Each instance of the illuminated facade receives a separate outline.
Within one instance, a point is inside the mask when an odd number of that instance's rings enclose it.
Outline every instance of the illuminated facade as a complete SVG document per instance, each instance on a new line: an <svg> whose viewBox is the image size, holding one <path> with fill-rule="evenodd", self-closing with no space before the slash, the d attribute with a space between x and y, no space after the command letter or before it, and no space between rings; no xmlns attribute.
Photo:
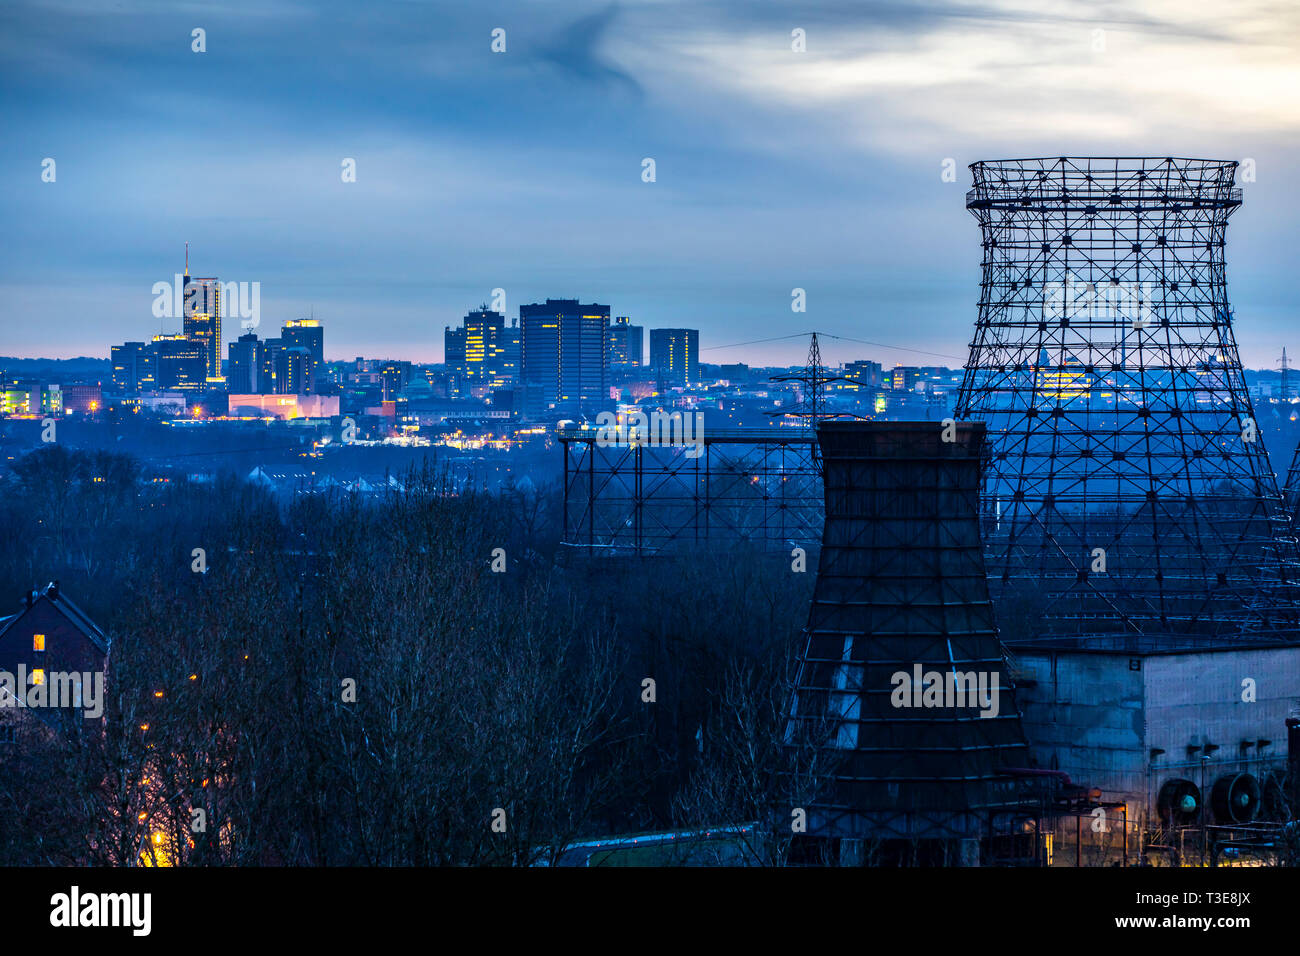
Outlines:
<svg viewBox="0 0 1300 956"><path fill-rule="evenodd" d="M154 359L154 388L159 389L187 391L199 391L204 389L207 383L207 358L204 343L192 339L183 333L170 335L157 335L152 338L150 346Z"/></svg>
<svg viewBox="0 0 1300 956"><path fill-rule="evenodd" d="M115 393L125 396L134 396L154 388L154 352L145 342L127 342L111 348L112 382Z"/></svg>
<svg viewBox="0 0 1300 956"><path fill-rule="evenodd" d="M534 416L549 412L583 414L594 414L609 404L609 305L583 304L575 299L549 299L545 302L520 306L521 378L526 394L524 409L526 414Z"/></svg>
<svg viewBox="0 0 1300 956"><path fill-rule="evenodd" d="M609 329L610 347L610 367L615 368L633 368L642 366L644 355L644 326L630 324L629 316L616 317Z"/></svg>
<svg viewBox="0 0 1300 956"><path fill-rule="evenodd" d="M462 327L458 329L444 328L445 361L449 372L453 376L452 391L458 397L485 398L495 389L511 388L519 379L520 328L507 325L504 315L483 306L465 315Z"/></svg>
<svg viewBox="0 0 1300 956"><path fill-rule="evenodd" d="M309 359L309 365L306 375L306 392L315 391L324 363L324 355L323 342L324 330L318 321L313 318L287 320L283 329L281 339L288 348L300 348L307 351Z"/></svg>
<svg viewBox="0 0 1300 956"><path fill-rule="evenodd" d="M698 329L651 329L650 334L650 363L660 380L669 385L688 385L698 382Z"/></svg>
<svg viewBox="0 0 1300 956"><path fill-rule="evenodd" d="M316 418L329 418L339 415L340 401L339 396L304 395L300 394L231 394L228 398L229 416L234 417L273 417L281 419Z"/></svg>
<svg viewBox="0 0 1300 956"><path fill-rule="evenodd" d="M184 336L199 345L204 364L204 378L207 383L220 384L224 382L221 369L222 347L221 320L221 285L215 277L189 277L187 264L184 280L184 311L182 328Z"/></svg>

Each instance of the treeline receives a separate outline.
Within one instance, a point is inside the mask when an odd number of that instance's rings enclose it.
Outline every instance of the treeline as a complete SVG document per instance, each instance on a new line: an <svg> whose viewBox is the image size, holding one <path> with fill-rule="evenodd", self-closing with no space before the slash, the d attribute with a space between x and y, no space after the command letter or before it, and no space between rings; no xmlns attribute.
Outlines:
<svg viewBox="0 0 1300 956"><path fill-rule="evenodd" d="M413 471L382 496L302 495L286 505L238 478L141 483L137 463L122 455L69 451L55 444L14 462L0 495L0 597L18 605L25 590L52 580L109 633L111 647L105 722L62 730L38 748L8 749L0 779L0 864L387 865L530 864L555 861L564 846L580 838L661 828L761 823L747 849L758 862L781 863L788 841L781 833L803 770L782 739L785 685L815 575L792 573L789 559L741 552L658 560L569 555L559 546L560 500L555 492L458 493L437 467Z"/></svg>

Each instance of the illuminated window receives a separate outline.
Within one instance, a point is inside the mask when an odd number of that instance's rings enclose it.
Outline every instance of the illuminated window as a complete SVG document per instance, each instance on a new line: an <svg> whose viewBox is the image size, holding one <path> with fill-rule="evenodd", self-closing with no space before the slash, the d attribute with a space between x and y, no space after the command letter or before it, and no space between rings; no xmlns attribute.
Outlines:
<svg viewBox="0 0 1300 956"><path fill-rule="evenodd" d="M32 671L32 681L33 685L41 685L45 683L45 672L43 668L37 668Z"/></svg>
<svg viewBox="0 0 1300 956"><path fill-rule="evenodd" d="M45 634L33 634L33 650L37 652L43 652L45 649Z"/></svg>

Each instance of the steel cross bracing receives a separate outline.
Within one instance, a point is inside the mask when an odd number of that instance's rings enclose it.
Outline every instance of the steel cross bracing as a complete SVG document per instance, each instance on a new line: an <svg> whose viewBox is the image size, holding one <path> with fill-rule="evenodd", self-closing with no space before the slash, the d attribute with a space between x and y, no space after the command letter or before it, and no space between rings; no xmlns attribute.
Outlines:
<svg viewBox="0 0 1300 956"><path fill-rule="evenodd" d="M564 429L557 433L564 449L564 542L573 547L612 553L655 555L749 543L771 551L789 552L796 546L814 553L820 540L823 514L819 477L812 457L813 435L801 428L711 430L704 437L702 454L692 458L682 446L598 442L595 429Z"/></svg>
<svg viewBox="0 0 1300 956"><path fill-rule="evenodd" d="M991 448L981 505L990 578L1007 640L1073 639L1096 645L1147 647L1230 639L1272 639L1295 635L1297 546L1248 396L1232 326L1224 268L1225 229L1242 196L1233 186L1236 162L1177 159L1042 159L976 162L966 204L980 223L984 254L978 317L955 416L987 423Z"/></svg>
<svg viewBox="0 0 1300 956"><path fill-rule="evenodd" d="M1293 522L1300 522L1300 443L1298 443L1292 455L1291 461L1284 482L1283 489L1284 505Z"/></svg>

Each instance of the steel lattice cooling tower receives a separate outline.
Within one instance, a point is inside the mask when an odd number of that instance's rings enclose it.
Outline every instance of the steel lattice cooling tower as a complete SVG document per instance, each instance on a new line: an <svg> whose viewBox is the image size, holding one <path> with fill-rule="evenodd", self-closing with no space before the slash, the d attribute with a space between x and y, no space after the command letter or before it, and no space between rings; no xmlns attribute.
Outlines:
<svg viewBox="0 0 1300 956"><path fill-rule="evenodd" d="M987 423L991 454L981 504L987 563L1005 640L1043 639L1137 649L1276 636L1294 626L1295 541L1247 394L1226 291L1224 252L1227 220L1241 203L1234 162L1186 159L1055 158L977 162L967 205L982 226L983 270L978 318L955 417Z"/></svg>

